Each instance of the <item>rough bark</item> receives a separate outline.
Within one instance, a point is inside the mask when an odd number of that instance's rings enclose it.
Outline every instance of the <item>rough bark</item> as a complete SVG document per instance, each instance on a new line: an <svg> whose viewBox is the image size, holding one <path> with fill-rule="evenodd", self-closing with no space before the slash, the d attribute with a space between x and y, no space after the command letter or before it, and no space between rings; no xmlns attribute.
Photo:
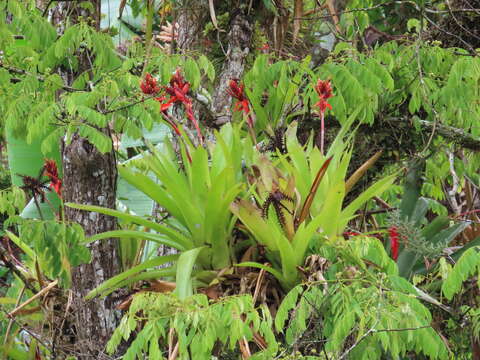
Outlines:
<svg viewBox="0 0 480 360"><path fill-rule="evenodd" d="M98 359L109 358L103 352L105 345L119 321L120 314L116 311L109 297L102 299L84 300L84 296L100 284L118 273L120 268L117 250L117 243L114 239L110 239L90 244L92 263L82 265L74 269L72 273L73 311L75 318L74 330L75 354L78 359ZM96 205L115 209L117 171L114 151L102 154L86 139L75 133L72 138L62 145L63 171L63 185L64 201L82 204ZM116 229L116 223L115 218L99 214L82 211L66 207L65 212L66 220L79 223L84 229L87 236ZM90 0L92 11L80 6L80 2L68 3L66 7L61 8L65 14L71 14L71 21L75 23L80 16L89 20L99 31L101 0ZM66 73L61 75L70 83L79 74L91 68L91 63L86 51L78 53L79 65L78 73ZM108 136L108 129L103 130Z"/></svg>
<svg viewBox="0 0 480 360"><path fill-rule="evenodd" d="M213 94L212 109L212 113L216 115L215 121L216 125L221 125L231 121L231 113L230 109L232 101L231 96L227 93L228 81L235 78L241 78L244 71L245 64L245 60L250 51L252 38L253 26L246 15L239 11L232 17L230 30L228 36L228 45L227 56L218 79L218 83Z"/></svg>
<svg viewBox="0 0 480 360"><path fill-rule="evenodd" d="M75 318L75 332L76 352L89 354L83 358L93 358L101 359L104 347L116 326L119 316L109 298L85 301L84 296L101 283L118 273L119 267L116 244L114 240L94 242L90 247L92 258L91 263L82 265L74 269L72 274L74 298L73 303ZM103 207L115 208L116 181L117 171L113 152L102 154L84 138L74 134L71 143L63 147L64 201L70 202L103 206ZM65 212L66 219L81 224L87 236L115 229L116 225L115 219L109 216L82 211L66 207Z"/></svg>
<svg viewBox="0 0 480 360"><path fill-rule="evenodd" d="M177 52L181 53L185 53L194 49L198 44L203 29L205 16L208 14L208 9L202 6L201 2L191 1L183 1L178 10L177 22L179 26L178 31L177 44Z"/></svg>

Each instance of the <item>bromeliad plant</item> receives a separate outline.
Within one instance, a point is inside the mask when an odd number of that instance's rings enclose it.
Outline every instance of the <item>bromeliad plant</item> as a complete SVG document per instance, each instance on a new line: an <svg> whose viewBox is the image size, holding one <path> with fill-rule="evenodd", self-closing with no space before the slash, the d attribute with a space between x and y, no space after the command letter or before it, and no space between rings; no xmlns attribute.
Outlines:
<svg viewBox="0 0 480 360"><path fill-rule="evenodd" d="M444 251L458 235L470 226L470 222L462 221L452 225L449 216L439 215L430 221L426 221L426 215L429 208L428 200L420 196L421 183L420 178L424 164L424 159L418 159L410 168L406 177L403 196L400 206L399 211L393 213L390 219L390 245L393 259L397 260L400 275L409 279L416 273L425 273L430 270L439 258L444 255ZM456 260L468 247L480 244L480 238L476 238L465 247L450 254Z"/></svg>
<svg viewBox="0 0 480 360"><path fill-rule="evenodd" d="M301 276L297 268L303 265L310 248L317 248L326 243L333 244L343 241L343 233L349 221L355 217L355 213L371 198L379 195L393 183L395 176L388 176L376 182L347 205L344 204L345 196L359 178L378 159L379 153L358 169L347 181L347 170L351 155L350 141L344 138L353 120L353 116L342 129L325 156L310 142L304 147L299 144L296 135L296 124L292 123L286 134L288 151L286 155L278 154L279 158L275 163L263 156L252 168L253 173L250 177L253 189L252 193L253 199L241 199L232 204L231 209L238 217L258 244L265 246L271 266L265 266L259 263L247 262L240 265L260 267L270 272L279 280L284 289L289 290L300 281Z"/></svg>
<svg viewBox="0 0 480 360"><path fill-rule="evenodd" d="M89 294L104 294L111 291L118 286L137 281L139 273L150 268L151 277L146 273L142 273L142 279L152 279L167 275L172 276L172 269L152 270L153 267L177 259L177 281L177 289L185 289L184 295L192 292L192 270L195 265L197 270L218 270L232 265L233 256L231 242L232 238L231 234L236 220L228 207L242 189L242 161L243 147L252 148L252 144L249 140L241 141L238 129L234 129L231 125L225 125L216 136L216 142L207 144L209 148L181 145L180 154L176 153L171 144L167 143L162 149L150 148L150 154L145 154L143 158L131 162L132 165L119 167L119 172L123 179L152 199L170 215L162 224L139 216L115 210L93 206L73 204L67 205L75 208L97 212L117 217L123 221L142 226L144 230L121 230L99 234L92 237L87 241L92 241L117 237L153 241L176 249L181 255L169 256L165 262L161 257L153 259L147 264L141 264L134 268L113 278Z"/></svg>

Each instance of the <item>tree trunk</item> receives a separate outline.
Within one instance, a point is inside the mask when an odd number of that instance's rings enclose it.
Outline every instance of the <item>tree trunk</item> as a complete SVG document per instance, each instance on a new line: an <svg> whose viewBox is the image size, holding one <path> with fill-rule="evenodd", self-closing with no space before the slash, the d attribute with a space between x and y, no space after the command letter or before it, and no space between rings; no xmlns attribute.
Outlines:
<svg viewBox="0 0 480 360"><path fill-rule="evenodd" d="M104 347L116 326L119 319L119 315L109 298L84 301L84 296L101 283L117 274L119 270L119 265L116 242L112 239L95 242L90 247L92 258L91 263L82 265L74 269L72 276L73 283L76 342L76 351L89 354L88 358L101 359ZM113 152L102 154L91 144L85 139L76 134L69 145L65 145L63 149L64 201L114 208L115 204L117 170ZM82 211L66 207L65 212L66 219L81 224L87 236L116 229L116 223L114 218L100 214Z"/></svg>
<svg viewBox="0 0 480 360"><path fill-rule="evenodd" d="M120 314L115 309L110 298L101 299L97 298L88 301L84 301L84 296L100 284L118 273L120 269L120 263L118 258L117 243L114 239L110 239L95 242L90 245L92 260L90 264L84 264L72 270L73 311L75 320L73 332L75 337L75 355L80 359L94 359L111 358L104 355L104 348L120 318ZM64 201L82 204L96 205L115 209L117 172L115 155L113 151L105 154L100 153L88 140L75 133L70 142L64 143L62 147L63 169L63 183ZM84 228L87 236L116 229L116 219L109 216L82 211L65 207L65 220L78 223ZM91 11L79 6L80 2L69 3L61 9L70 13L73 23L81 16L85 19L93 19L93 25L99 30L101 0L89 0L92 5ZM78 53L79 67L77 73L68 73L62 74L70 82L83 71L91 69L86 52ZM108 129L103 129L104 133L109 134Z"/></svg>
<svg viewBox="0 0 480 360"><path fill-rule="evenodd" d="M185 53L191 50L198 45L199 40L203 30L205 15L209 12L200 2L184 0L185 1L179 3L177 18L178 27L177 50L178 53Z"/></svg>
<svg viewBox="0 0 480 360"><path fill-rule="evenodd" d="M227 57L223 65L213 97L212 106L212 113L216 115L215 121L216 125L221 125L231 121L231 113L230 109L232 100L231 96L227 93L228 83L230 79L241 78L244 72L245 60L250 51L253 28L253 24L249 20L246 15L239 11L233 17L231 21L231 27L228 36L228 44Z"/></svg>

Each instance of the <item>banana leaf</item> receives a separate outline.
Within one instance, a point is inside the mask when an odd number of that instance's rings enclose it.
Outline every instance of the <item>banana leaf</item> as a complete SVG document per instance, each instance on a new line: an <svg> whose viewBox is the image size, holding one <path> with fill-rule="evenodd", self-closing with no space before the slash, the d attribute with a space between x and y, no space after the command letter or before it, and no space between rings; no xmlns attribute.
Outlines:
<svg viewBox="0 0 480 360"><path fill-rule="evenodd" d="M42 154L41 149L41 140L34 141L30 143L23 139L15 138L10 130L6 128L5 135L7 146L7 154L12 184L19 186L24 185L20 175L25 175L37 178L40 174L45 158L53 159L57 163L60 175L62 171L60 149L58 148L47 154ZM60 200L56 193L47 190L46 197L48 202L40 203L40 199L37 199L41 209L42 215L45 220L53 219L55 215L51 208L58 209L60 205ZM26 218L34 218L39 219L40 215L33 199L31 199L19 216ZM51 206L47 203L50 202Z"/></svg>

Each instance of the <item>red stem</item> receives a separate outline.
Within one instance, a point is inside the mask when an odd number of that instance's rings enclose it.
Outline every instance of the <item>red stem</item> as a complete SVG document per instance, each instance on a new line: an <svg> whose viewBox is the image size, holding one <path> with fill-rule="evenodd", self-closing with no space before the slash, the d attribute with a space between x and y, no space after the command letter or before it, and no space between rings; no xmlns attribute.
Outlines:
<svg viewBox="0 0 480 360"><path fill-rule="evenodd" d="M320 146L321 154L324 155L324 119L324 111L320 111L321 123L321 131L320 135L321 137L320 142Z"/></svg>

